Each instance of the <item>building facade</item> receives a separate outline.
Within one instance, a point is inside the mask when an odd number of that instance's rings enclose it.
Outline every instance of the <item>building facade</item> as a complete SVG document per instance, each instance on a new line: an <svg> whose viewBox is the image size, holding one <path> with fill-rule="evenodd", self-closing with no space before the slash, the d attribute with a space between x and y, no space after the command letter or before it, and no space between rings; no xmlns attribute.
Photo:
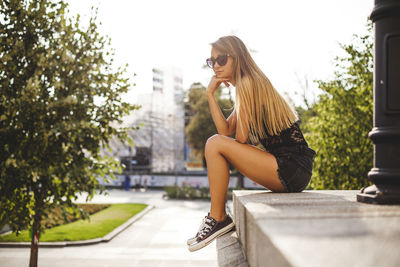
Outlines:
<svg viewBox="0 0 400 267"><path fill-rule="evenodd" d="M129 135L134 142L133 148L128 144L123 144L117 140L113 140L110 144L111 152L105 150L105 153L119 159L126 166L124 174L145 173L177 173L185 170L184 154L185 152L184 119L184 93L182 83L182 75L179 69L169 67L167 68L152 68L152 82L153 90L149 93L138 94L136 104L142 107L138 110L134 110L130 115L125 117L123 123L122 127L138 127L138 129L130 131Z"/></svg>

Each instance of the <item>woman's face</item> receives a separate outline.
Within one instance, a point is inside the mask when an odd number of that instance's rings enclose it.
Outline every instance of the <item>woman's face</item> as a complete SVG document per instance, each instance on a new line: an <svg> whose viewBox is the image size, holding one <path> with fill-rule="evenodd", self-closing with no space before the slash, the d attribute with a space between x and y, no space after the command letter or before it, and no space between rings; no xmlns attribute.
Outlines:
<svg viewBox="0 0 400 267"><path fill-rule="evenodd" d="M229 57L228 55L226 64L222 66L220 66L218 62L215 62L215 64L213 69L215 74L218 78L227 78L231 79L232 78L233 70L233 59L230 55ZM213 48L212 48L211 52L211 56L214 60L218 58L218 56L223 55L224 55L227 53L223 53Z"/></svg>

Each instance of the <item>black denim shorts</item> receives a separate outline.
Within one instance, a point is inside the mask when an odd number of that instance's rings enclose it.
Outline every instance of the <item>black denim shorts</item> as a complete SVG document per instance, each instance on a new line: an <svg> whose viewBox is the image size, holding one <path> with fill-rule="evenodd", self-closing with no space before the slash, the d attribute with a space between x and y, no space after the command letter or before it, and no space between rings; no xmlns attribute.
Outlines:
<svg viewBox="0 0 400 267"><path fill-rule="evenodd" d="M285 146L280 147L274 149L269 152L275 156L277 161L278 167L278 175L287 192L300 192L304 190L310 182L312 174L312 170L313 162L316 152L307 146L308 145L303 145Z"/></svg>

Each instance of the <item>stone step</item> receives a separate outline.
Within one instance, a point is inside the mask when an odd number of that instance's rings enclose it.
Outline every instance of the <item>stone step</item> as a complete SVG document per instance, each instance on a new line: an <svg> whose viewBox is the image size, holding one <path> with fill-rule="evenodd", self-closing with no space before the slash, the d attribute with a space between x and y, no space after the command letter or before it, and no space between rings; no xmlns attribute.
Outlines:
<svg viewBox="0 0 400 267"><path fill-rule="evenodd" d="M233 192L234 218L238 237L249 265L253 267L258 266L273 266L316 267L377 266L394 267L400 266L400 205L375 205L360 203L356 201L357 190L335 190L305 191L301 193L280 194L264 190L242 190Z"/></svg>
<svg viewBox="0 0 400 267"><path fill-rule="evenodd" d="M238 240L237 234L234 230L222 236L217 238L216 245L218 264L219 267L233 267L231 266L240 267L248 267L248 264L244 256L242 248Z"/></svg>

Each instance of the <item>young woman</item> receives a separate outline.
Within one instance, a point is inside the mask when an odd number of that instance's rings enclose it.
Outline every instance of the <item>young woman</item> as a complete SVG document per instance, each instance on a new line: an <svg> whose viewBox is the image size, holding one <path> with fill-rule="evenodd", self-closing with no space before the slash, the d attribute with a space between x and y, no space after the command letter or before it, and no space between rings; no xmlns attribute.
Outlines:
<svg viewBox="0 0 400 267"><path fill-rule="evenodd" d="M211 79L207 89L207 93L210 111L218 133L208 139L205 148L205 153L211 197L211 208L209 214L204 218L196 236L188 240L189 250L194 251L204 247L217 237L230 231L235 225L225 210L226 195L229 182L229 174L228 161L245 176L273 192L300 192L305 189L311 178L313 160L315 153L306 142L299 127L297 114L274 88L269 80L255 63L247 49L241 40L234 36L225 36L212 43L211 58L207 59L208 66L213 69L215 74ZM232 84L236 89L236 98L234 110L226 120L214 97L214 93L221 84L228 86ZM231 137L234 133L236 138Z"/></svg>

